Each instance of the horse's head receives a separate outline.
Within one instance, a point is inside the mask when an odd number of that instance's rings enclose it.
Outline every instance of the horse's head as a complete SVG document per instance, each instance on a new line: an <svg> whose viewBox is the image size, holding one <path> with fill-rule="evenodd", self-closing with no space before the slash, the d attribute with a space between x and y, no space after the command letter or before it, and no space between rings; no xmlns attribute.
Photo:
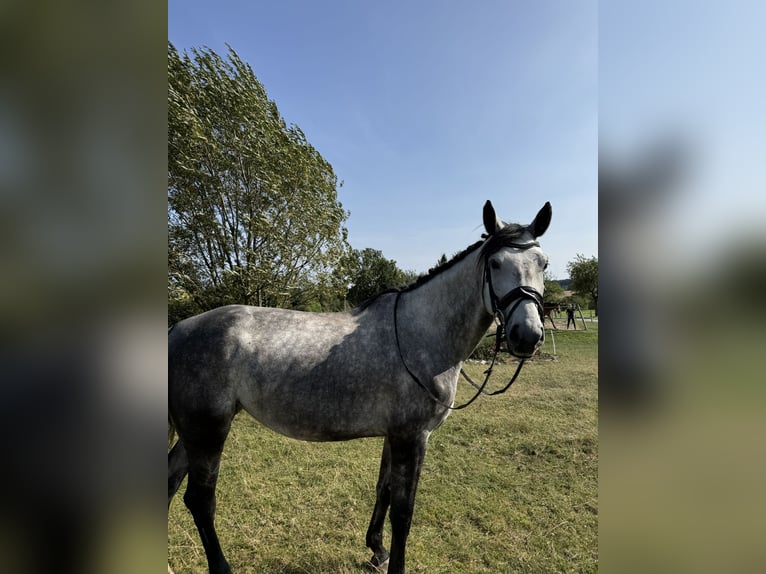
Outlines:
<svg viewBox="0 0 766 574"><path fill-rule="evenodd" d="M552 213L551 205L547 202L529 225L505 224L496 215L491 202L486 201L483 216L487 237L482 249L484 268L484 301L487 312L498 316L505 327L505 333L509 351L514 355L521 358L531 357L544 340L543 312L544 269L548 266L548 259L541 249L537 240L548 228Z"/></svg>

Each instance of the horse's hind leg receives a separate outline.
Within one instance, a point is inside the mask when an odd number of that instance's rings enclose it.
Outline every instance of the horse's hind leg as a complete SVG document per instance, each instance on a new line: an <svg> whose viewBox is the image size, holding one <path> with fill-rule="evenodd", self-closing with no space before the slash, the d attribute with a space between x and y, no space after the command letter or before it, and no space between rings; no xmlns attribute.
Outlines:
<svg viewBox="0 0 766 574"><path fill-rule="evenodd" d="M383 545L383 527L390 502L391 495L390 484L390 446L387 437L384 442L384 446L381 461L379 476L376 488L376 500L366 537L366 544L374 553L370 563L379 570L386 571L389 554Z"/></svg>
<svg viewBox="0 0 766 574"><path fill-rule="evenodd" d="M182 442L179 439L168 454L168 507L172 499L179 487L188 472L189 467L187 454Z"/></svg>
<svg viewBox="0 0 766 574"><path fill-rule="evenodd" d="M216 506L215 491L223 446L231 424L231 418L225 421L217 420L195 421L195 431L192 436L184 435L183 439L188 458L189 478L184 500L193 517L205 550L210 574L231 574L231 570L223 554L214 525L214 519Z"/></svg>

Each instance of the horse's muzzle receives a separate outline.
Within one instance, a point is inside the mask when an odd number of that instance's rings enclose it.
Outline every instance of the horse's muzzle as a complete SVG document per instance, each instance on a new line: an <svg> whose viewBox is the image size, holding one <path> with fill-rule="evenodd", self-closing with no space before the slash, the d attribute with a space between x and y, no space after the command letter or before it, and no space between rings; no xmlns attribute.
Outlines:
<svg viewBox="0 0 766 574"><path fill-rule="evenodd" d="M544 341L544 331L542 327L538 328L528 325L520 325L516 324L511 326L507 333L507 343L510 353L515 356L521 358L529 358L537 351Z"/></svg>

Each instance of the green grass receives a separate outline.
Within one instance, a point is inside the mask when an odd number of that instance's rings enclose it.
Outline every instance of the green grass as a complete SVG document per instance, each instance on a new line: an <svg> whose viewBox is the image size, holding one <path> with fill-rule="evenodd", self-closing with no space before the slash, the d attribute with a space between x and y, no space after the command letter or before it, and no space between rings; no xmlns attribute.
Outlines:
<svg viewBox="0 0 766 574"><path fill-rule="evenodd" d="M597 572L597 499L597 361L598 323L588 323L588 331L555 331L556 361L530 361L506 395L479 398L470 408L452 414L431 438L418 492L408 548L408 573L510 573ZM344 574L369 572L365 565L371 554L365 546L365 533L372 510L382 439L365 439L340 443L305 443L278 436L243 413L236 420L225 449L218 487L217 529L227 557L235 573L300 574ZM177 573L207 571L204 553L192 520L181 500L184 484L170 509L168 532L168 561ZM497 366L490 385L496 388L508 380L516 366L510 363ZM482 377L482 364L469 364L466 369L473 378ZM462 382L458 400L471 397L471 388ZM550 336L544 350L551 354Z"/></svg>

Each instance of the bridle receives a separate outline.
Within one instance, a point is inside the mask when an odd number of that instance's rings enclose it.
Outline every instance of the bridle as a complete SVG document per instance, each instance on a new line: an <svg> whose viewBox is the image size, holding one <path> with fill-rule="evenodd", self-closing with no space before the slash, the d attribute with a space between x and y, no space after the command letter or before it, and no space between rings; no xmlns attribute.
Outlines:
<svg viewBox="0 0 766 574"><path fill-rule="evenodd" d="M495 335L495 347L493 357L489 367L485 372L485 379L481 385L473 381L461 367L460 374L477 390L473 397L463 404L456 407L444 403L416 376L408 366L405 360L400 346L397 321L397 311L401 292L397 292L394 304L394 330L397 349L403 365L410 376L429 396L435 402L448 410L460 410L469 406L482 394L489 396L494 396L505 393L516 380L526 359L521 359L514 374L508 383L501 389L491 392L484 391L488 382L503 340L506 336L506 327L507 321L522 302L529 300L534 303L543 322L543 295L530 286L519 286L511 290L502 297L498 297L493 287L491 270L487 259L484 264L484 275L482 285L482 298L484 298L484 284L488 286L492 313L498 324ZM503 246L524 250L540 246L536 240L525 244L508 243ZM508 313L503 313L503 309L511 305Z"/></svg>

